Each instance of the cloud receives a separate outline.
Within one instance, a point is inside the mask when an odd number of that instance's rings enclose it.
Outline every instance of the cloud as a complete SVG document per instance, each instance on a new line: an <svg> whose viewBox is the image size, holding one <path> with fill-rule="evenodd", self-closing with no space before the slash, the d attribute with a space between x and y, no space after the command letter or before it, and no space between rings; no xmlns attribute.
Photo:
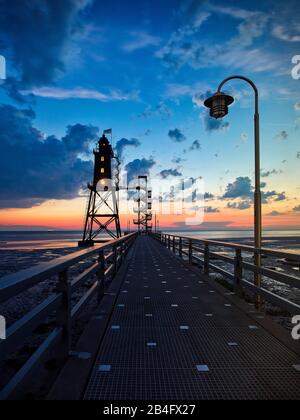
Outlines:
<svg viewBox="0 0 300 420"><path fill-rule="evenodd" d="M186 161L187 160L182 158L178 157L180 158L174 158L172 161L173 163L180 164Z"/></svg>
<svg viewBox="0 0 300 420"><path fill-rule="evenodd" d="M151 156L149 159L144 158L140 159L136 159L130 162L125 166L125 170L127 171L127 175L128 179L129 182L133 180L139 176L149 175L150 170L156 163Z"/></svg>
<svg viewBox="0 0 300 420"><path fill-rule="evenodd" d="M189 96L193 96L196 90L203 90L202 83L198 83L194 85L190 85L175 83L170 83L166 85L166 90L164 96L169 97L167 98L177 99L181 97Z"/></svg>
<svg viewBox="0 0 300 420"><path fill-rule="evenodd" d="M166 120L172 116L172 112L166 104L162 102L159 103L159 104L154 107L148 106L147 107L142 113L138 115L138 118L146 119L155 116L160 116L162 120Z"/></svg>
<svg viewBox="0 0 300 420"><path fill-rule="evenodd" d="M286 196L285 192L281 192L283 193L278 193L276 198L275 201L282 201L286 200Z"/></svg>
<svg viewBox="0 0 300 420"><path fill-rule="evenodd" d="M82 11L92 2L89 0L68 0L63 2L58 0L26 1L20 1L13 7L10 0L2 0L0 7L0 40L2 40L3 44L8 46L16 67L20 72L20 78L24 87L39 86L46 85L53 82L59 74L65 71L67 61L70 57L70 52L79 51L75 44L80 34L83 34L85 29L82 19Z"/></svg>
<svg viewBox="0 0 300 420"><path fill-rule="evenodd" d="M278 134L275 135L275 139L282 140L287 140L288 136L289 136L287 131L285 130L280 131Z"/></svg>
<svg viewBox="0 0 300 420"><path fill-rule="evenodd" d="M134 101L139 100L139 92L136 91L127 93L117 90L113 90L107 93L105 93L95 90L87 89L80 87L72 89L68 89L56 87L43 87L39 88L35 88L28 90L21 90L21 95L32 95L40 97L57 99L61 100L70 99L89 99L96 100L102 102Z"/></svg>
<svg viewBox="0 0 300 420"><path fill-rule="evenodd" d="M211 14L206 7L201 7L206 5L208 2L205 0L187 0L182 2L179 9L179 13L180 17L183 22L190 21L193 26L196 27L201 26L205 20L209 18Z"/></svg>
<svg viewBox="0 0 300 420"><path fill-rule="evenodd" d="M300 111L300 102L296 102L298 103L295 103L294 107L295 111Z"/></svg>
<svg viewBox="0 0 300 420"><path fill-rule="evenodd" d="M275 25L272 31L272 34L278 39L289 42L300 42L300 36L299 25L295 24L296 25L289 25L289 27L288 28L283 25Z"/></svg>
<svg viewBox="0 0 300 420"><path fill-rule="evenodd" d="M161 41L159 37L154 36L144 31L131 31L129 34L131 38L131 40L127 42L122 45L121 49L126 52L133 52L137 50L143 49L151 46L154 47L159 45Z"/></svg>
<svg viewBox="0 0 300 420"><path fill-rule="evenodd" d="M274 217L275 217L279 216L284 214L279 212L275 210L271 212L267 215Z"/></svg>
<svg viewBox="0 0 300 420"><path fill-rule="evenodd" d="M242 19L244 20L253 18L257 16L257 14L260 14L261 12L252 11L252 10L243 9L239 7L220 5L209 4L208 7L209 10L222 14L227 15L233 18L238 19Z"/></svg>
<svg viewBox="0 0 300 420"><path fill-rule="evenodd" d="M246 144L248 139L248 136L246 132L242 132L241 134L241 138L242 144Z"/></svg>
<svg viewBox="0 0 300 420"><path fill-rule="evenodd" d="M229 128L230 127L230 123L221 119L217 119L210 117L208 111L204 111L202 114L202 119L204 124L205 130L209 132L218 131L223 131Z"/></svg>
<svg viewBox="0 0 300 420"><path fill-rule="evenodd" d="M294 207L293 210L295 212L300 212L300 205L298 205Z"/></svg>
<svg viewBox="0 0 300 420"><path fill-rule="evenodd" d="M229 42L229 45L239 47L248 47L252 45L253 41L263 35L266 28L267 23L269 19L269 16L262 12L258 11L252 11L236 7L224 6L216 6L210 5L210 9L217 13L229 16L242 21L238 26L238 35Z"/></svg>
<svg viewBox="0 0 300 420"><path fill-rule="evenodd" d="M286 197L285 192L279 193L274 190L270 191L265 191L267 192L262 191L261 194L262 199L262 203L267 203L269 199L273 199L275 201L282 201L286 199Z"/></svg>
<svg viewBox="0 0 300 420"><path fill-rule="evenodd" d="M182 176L182 173L177 170L179 169L164 169L166 170L162 170L159 174L161 177L161 178L165 179L169 177L177 177Z"/></svg>
<svg viewBox="0 0 300 420"><path fill-rule="evenodd" d="M204 102L207 98L212 96L213 92L209 90L208 90L204 93L199 92L194 94L192 98L192 102L196 105L197 108L204 108L203 112L199 115L202 120L206 131L210 132L215 131L222 131L227 129L230 127L230 123L222 119L218 119L212 118L209 114L208 110L204 107Z"/></svg>
<svg viewBox="0 0 300 420"><path fill-rule="evenodd" d="M0 122L0 177L1 181L0 192L0 208L15 208L31 207L50 199L70 199L78 196L78 192L92 178L92 162L78 157L89 152L91 144L96 141L98 131L97 127L76 124L68 127L65 136L59 139L54 136L46 136L32 125L36 114L30 109L22 110L3 104L0 108L1 117Z"/></svg>
<svg viewBox="0 0 300 420"><path fill-rule="evenodd" d="M44 231L48 231L53 230L53 225L52 227L43 225L37 226L39 225L19 225L5 224L1 224L0 227L0 231L19 231L24 232L24 231L28 232L37 231L35 232ZM55 232L56 231L59 229L55 228Z"/></svg>
<svg viewBox="0 0 300 420"><path fill-rule="evenodd" d="M189 149L191 151L197 150L201 150L201 145L199 141L200 140L195 140L192 144Z"/></svg>
<svg viewBox="0 0 300 420"><path fill-rule="evenodd" d="M299 159L300 159L300 151L298 152L297 153L296 158Z"/></svg>
<svg viewBox="0 0 300 420"><path fill-rule="evenodd" d="M210 91L207 91L205 94L199 93L194 94L192 98L192 102L198 107L204 107L204 101L208 98L212 96L214 94Z"/></svg>
<svg viewBox="0 0 300 420"><path fill-rule="evenodd" d="M269 15L259 11L252 11L239 8L218 5L214 5L208 2L204 3L199 3L192 8L195 10L194 14L186 15L185 23L175 31L171 35L167 43L156 53L157 57L162 59L165 65L171 70L176 70L186 65L195 69L219 67L238 69L247 69L248 72L254 72L269 71L273 69L278 69L281 62L278 56L271 51L269 52L263 49L253 47L253 42L266 33L269 20ZM237 27L237 34L222 42L218 43L211 41L204 35L203 26L210 17L212 19L214 14L225 15L240 21ZM199 24L195 24L195 17L200 15ZM217 31L215 35L219 35Z"/></svg>
<svg viewBox="0 0 300 420"><path fill-rule="evenodd" d="M231 229L232 223L233 222L227 221L221 221L219 222L206 222L202 223L199 227L199 224L195 225L195 227L199 230L216 230ZM177 228L190 230L192 226L186 226L188 225L184 222L177 222L172 225Z"/></svg>
<svg viewBox="0 0 300 420"><path fill-rule="evenodd" d="M204 211L207 213L220 213L220 210L218 208L214 208L210 206L206 207L205 207Z"/></svg>
<svg viewBox="0 0 300 420"><path fill-rule="evenodd" d="M67 131L66 135L61 139L68 152L73 153L82 153L88 151L90 145L97 140L98 128L96 127L79 124L71 125L67 126ZM51 136L50 138L52 139L55 137Z"/></svg>
<svg viewBox="0 0 300 420"><path fill-rule="evenodd" d="M283 172L280 170L272 169L274 170L265 171L261 172L261 177L268 177L272 175L282 174L281 173Z"/></svg>
<svg viewBox="0 0 300 420"><path fill-rule="evenodd" d="M123 158L123 153L125 148L128 147L139 147L141 144L141 142L137 139L134 138L130 139L123 138L118 141L117 142L115 148L116 155L121 159Z"/></svg>
<svg viewBox="0 0 300 420"><path fill-rule="evenodd" d="M246 206L248 206L253 199L253 186L251 185L251 181L249 177L238 177L234 182L227 185L225 193L222 197L224 199L230 199L243 198L250 199L243 202L241 206L245 208L250 208ZM274 190L272 191L261 191L262 202L265 203L270 199L274 199L276 201L281 201L286 199L285 192L279 193ZM228 208L239 208L240 205L235 203L228 203Z"/></svg>
<svg viewBox="0 0 300 420"><path fill-rule="evenodd" d="M166 45L156 52L156 56L162 59L166 66L173 70L179 68L184 65L188 63L188 57L191 60L190 65L195 68L194 57L194 44L193 44L195 37L205 20L202 20L201 24L196 26L190 25L185 25L179 28L174 32L171 35ZM206 19L210 16L207 14Z"/></svg>
<svg viewBox="0 0 300 420"><path fill-rule="evenodd" d="M8 96L10 96L13 100L22 105L26 103L33 102L34 100L34 95L28 92L28 94L26 98L20 91L21 88L22 90L22 85L16 78L12 77L8 77L5 81L1 86L2 88Z"/></svg>
<svg viewBox="0 0 300 420"><path fill-rule="evenodd" d="M171 140L178 143L183 142L187 139L186 138L182 132L177 128L174 129L170 130L169 129L168 135Z"/></svg>
<svg viewBox="0 0 300 420"><path fill-rule="evenodd" d="M229 203L228 202L227 207L231 209L245 210L251 208L252 202L253 201L247 200L249 201L245 200L246 201L241 201L237 203Z"/></svg>
<svg viewBox="0 0 300 420"><path fill-rule="evenodd" d="M265 192L263 191L261 192L262 202L265 203L266 203L269 198L273 198L277 196L277 194L275 190L271 190L273 191L269 191Z"/></svg>
<svg viewBox="0 0 300 420"><path fill-rule="evenodd" d="M204 199L207 200L215 198L214 197L214 195L208 192L205 192L204 195Z"/></svg>
<svg viewBox="0 0 300 420"><path fill-rule="evenodd" d="M251 185L251 181L249 177L238 177L234 182L227 185L225 195L224 193L223 198L231 198L248 197L252 197L253 193L253 188Z"/></svg>

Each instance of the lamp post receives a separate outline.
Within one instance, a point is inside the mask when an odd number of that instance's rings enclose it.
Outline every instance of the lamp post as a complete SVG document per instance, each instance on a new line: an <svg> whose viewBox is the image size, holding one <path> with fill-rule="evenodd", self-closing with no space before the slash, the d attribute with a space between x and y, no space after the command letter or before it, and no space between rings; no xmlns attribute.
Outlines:
<svg viewBox="0 0 300 420"><path fill-rule="evenodd" d="M255 150L255 181L254 204L254 220L255 252L255 264L258 269L261 265L261 252L260 254L261 247L262 227L261 204L260 177L260 143L259 120L259 96L257 87L252 80L243 76L232 76L223 80L219 86L217 92L211 97L204 102L204 105L210 109L210 116L211 116L217 119L222 118L228 114L228 107L234 102L234 98L222 92L223 87L229 80L238 79L245 81L253 88L255 96L254 134ZM257 287L261 287L261 277L260 273L255 273L255 284ZM260 296L257 295L255 304L260 305Z"/></svg>

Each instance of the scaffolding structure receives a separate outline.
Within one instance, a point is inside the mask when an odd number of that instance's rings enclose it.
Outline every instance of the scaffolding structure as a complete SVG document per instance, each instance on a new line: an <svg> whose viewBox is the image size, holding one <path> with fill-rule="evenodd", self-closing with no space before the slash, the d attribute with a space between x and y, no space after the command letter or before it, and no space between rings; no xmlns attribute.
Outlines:
<svg viewBox="0 0 300 420"><path fill-rule="evenodd" d="M148 186L148 180L147 176L138 176L138 184L136 187L137 195L135 200L137 204L137 208L134 208L134 212L137 213L137 219L134 219L133 222L137 227L139 233L147 233L152 231L152 190Z"/></svg>

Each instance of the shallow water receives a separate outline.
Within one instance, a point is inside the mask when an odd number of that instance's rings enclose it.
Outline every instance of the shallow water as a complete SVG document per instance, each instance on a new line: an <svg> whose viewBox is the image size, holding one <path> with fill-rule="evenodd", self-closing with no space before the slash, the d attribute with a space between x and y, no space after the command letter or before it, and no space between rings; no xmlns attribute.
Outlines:
<svg viewBox="0 0 300 420"><path fill-rule="evenodd" d="M78 241L82 239L82 231L56 231L50 232L0 232L0 250L26 250L49 249L58 249L73 248L78 246ZM100 235L101 239L108 239L107 235Z"/></svg>
<svg viewBox="0 0 300 420"><path fill-rule="evenodd" d="M15 250L51 249L70 248L77 247L77 242L82 239L82 231L30 231L26 232L8 231L0 231L0 250L4 250L8 249ZM273 248L284 251L296 252L300 252L300 230L270 230L263 232L263 246ZM253 230L200 231L194 230L192 231L165 231L170 234L204 239L228 240L234 242L253 244ZM107 235L100 235L101 239L108 239Z"/></svg>

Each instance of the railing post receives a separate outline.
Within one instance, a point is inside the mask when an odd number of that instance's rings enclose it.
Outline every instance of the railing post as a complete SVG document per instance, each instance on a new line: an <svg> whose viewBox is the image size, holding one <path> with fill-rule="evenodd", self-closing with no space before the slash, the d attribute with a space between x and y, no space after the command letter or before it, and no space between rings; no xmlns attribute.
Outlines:
<svg viewBox="0 0 300 420"><path fill-rule="evenodd" d="M209 275L209 247L208 243L205 243L204 248L204 273L205 275Z"/></svg>
<svg viewBox="0 0 300 420"><path fill-rule="evenodd" d="M261 253L259 248L258 252L255 248L254 253L254 259L256 268L260 270L262 265L261 260L262 262L262 258ZM264 302L263 301L262 296L258 293L260 292L256 292L255 297L255 308L259 310L260 310ZM256 287L261 288L261 273L259 272L255 272L254 275L254 283Z"/></svg>
<svg viewBox="0 0 300 420"><path fill-rule="evenodd" d="M68 271L66 270L59 273L58 277L57 290L58 293L62 294L62 301L61 306L57 309L56 316L56 320L57 326L62 328L62 340L60 348L61 357L64 358L68 357L69 352L71 348L71 288L70 283L68 277Z"/></svg>
<svg viewBox="0 0 300 420"><path fill-rule="evenodd" d="M124 242L121 242L120 246L121 248L121 261L120 259L121 263L120 264L122 265L124 260L125 254L124 256L125 252Z"/></svg>
<svg viewBox="0 0 300 420"><path fill-rule="evenodd" d="M127 245L128 247L127 242L127 240L126 240L122 243L123 247L123 259L124 261L127 254Z"/></svg>
<svg viewBox="0 0 300 420"><path fill-rule="evenodd" d="M192 265L193 261L193 252L192 239L189 239L189 264Z"/></svg>
<svg viewBox="0 0 300 420"><path fill-rule="evenodd" d="M117 264L117 247L115 244L113 247L113 258L114 269L113 271L115 277L116 274L118 269Z"/></svg>
<svg viewBox="0 0 300 420"><path fill-rule="evenodd" d="M168 235L168 249L170 249L170 235Z"/></svg>
<svg viewBox="0 0 300 420"><path fill-rule="evenodd" d="M180 236L179 241L179 255L182 259L182 239Z"/></svg>
<svg viewBox="0 0 300 420"><path fill-rule="evenodd" d="M105 280L105 260L104 251L102 250L99 251L98 261L100 265L99 270L97 273L98 282L97 293L97 300L99 304L104 294L105 288L104 282Z"/></svg>
<svg viewBox="0 0 300 420"><path fill-rule="evenodd" d="M173 236L173 245L172 243L173 248L173 252L174 254L176 250L175 243L175 236Z"/></svg>
<svg viewBox="0 0 300 420"><path fill-rule="evenodd" d="M235 290L236 294L240 296L243 294L241 284L243 273L243 268L242 264L243 264L242 258L242 254L241 249L236 249L235 252L234 272L234 282Z"/></svg>
<svg viewBox="0 0 300 420"><path fill-rule="evenodd" d="M120 259L119 257L119 262L117 262L117 270L119 270L119 269L122 264L122 244L119 244L117 247L117 258L119 255Z"/></svg>
<svg viewBox="0 0 300 420"><path fill-rule="evenodd" d="M136 238L131 238L127 240L126 239L125 246L125 257L126 257L132 245L132 244L135 239Z"/></svg>

